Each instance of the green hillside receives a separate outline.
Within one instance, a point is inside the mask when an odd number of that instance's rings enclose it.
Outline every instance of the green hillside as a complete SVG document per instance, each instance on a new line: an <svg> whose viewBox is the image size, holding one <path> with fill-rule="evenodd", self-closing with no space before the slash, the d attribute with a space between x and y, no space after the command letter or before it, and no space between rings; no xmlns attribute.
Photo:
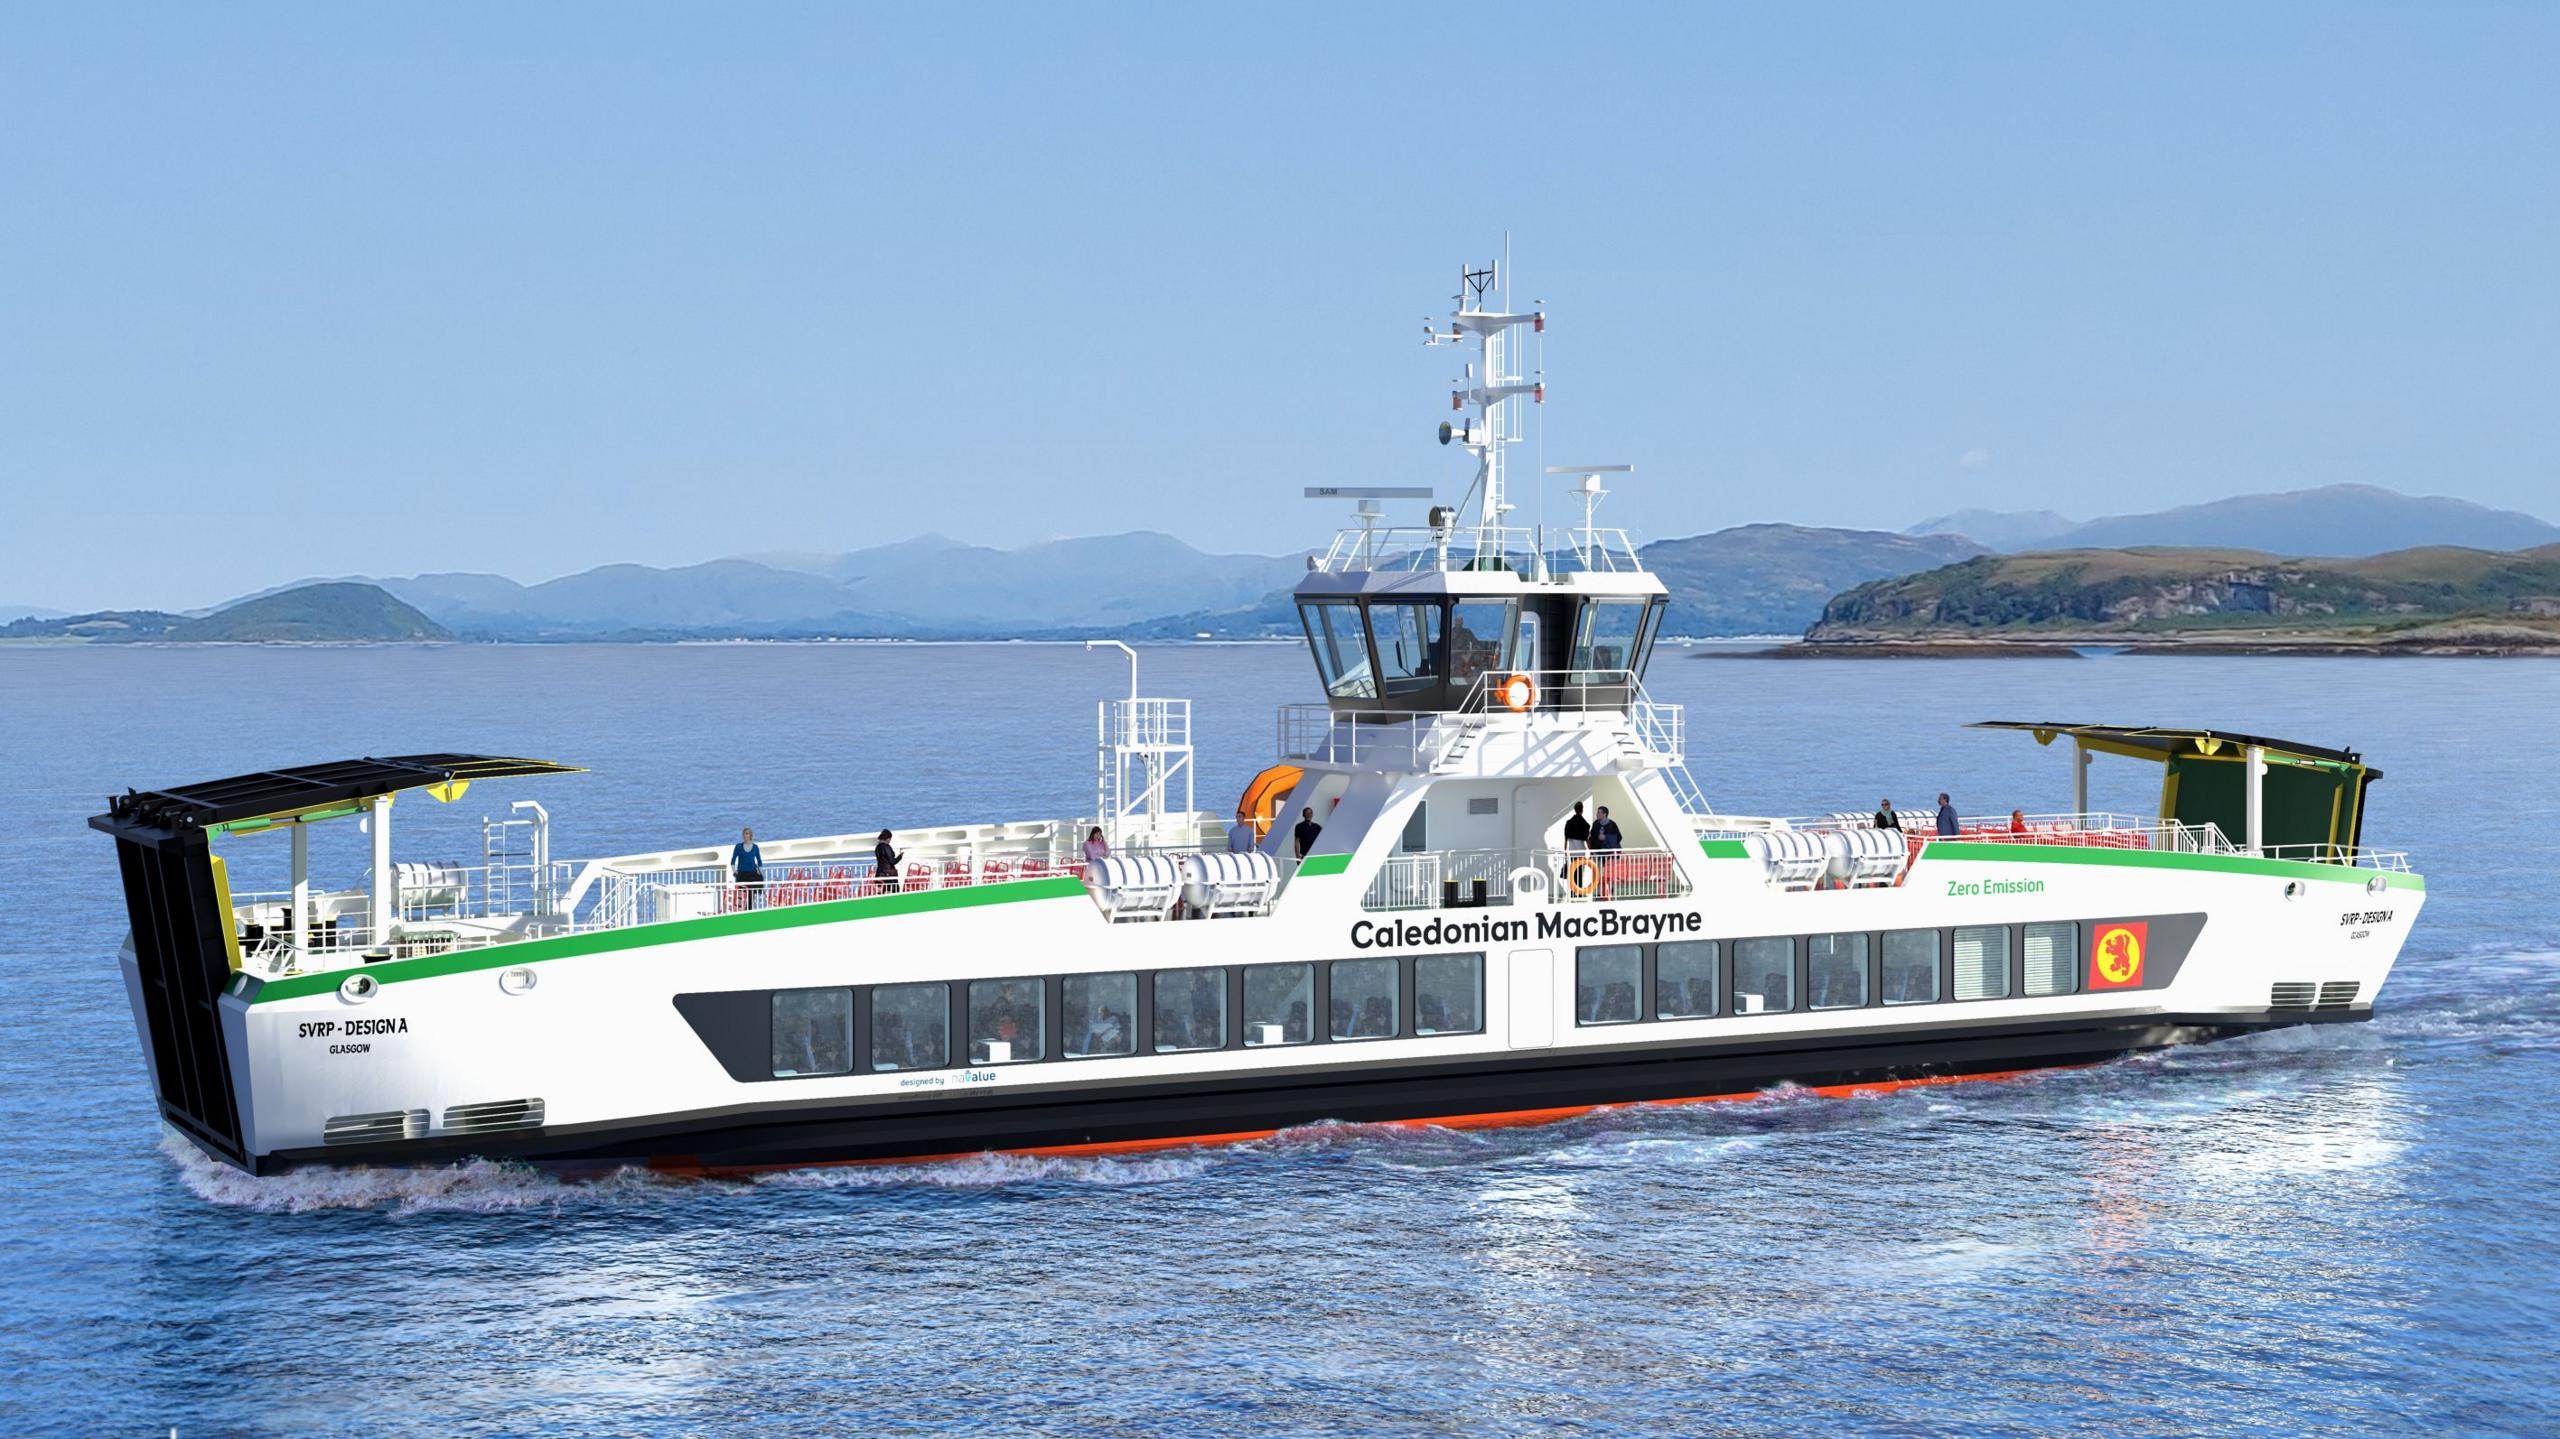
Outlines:
<svg viewBox="0 0 2560 1439"><path fill-rule="evenodd" d="M2061 551L1982 556L1926 572L1859 585L1833 598L1806 637L1816 641L1973 637L2137 636L2253 629L2376 635L2462 616L2529 621L2560 616L2560 544L2511 553L2441 546L2411 549L2363 558L2283 558L2254 551L2160 548Z"/></svg>
<svg viewBox="0 0 2560 1439"><path fill-rule="evenodd" d="M341 582L316 584L244 601L203 617L192 618L156 611L107 611L45 619L27 618L0 627L0 640L99 643L168 642L407 642L450 639L452 635L425 615L372 584Z"/></svg>
<svg viewBox="0 0 2560 1439"><path fill-rule="evenodd" d="M374 585L362 583L321 583L249 600L175 627L165 637L179 642L388 642L450 639L449 633L421 612Z"/></svg>

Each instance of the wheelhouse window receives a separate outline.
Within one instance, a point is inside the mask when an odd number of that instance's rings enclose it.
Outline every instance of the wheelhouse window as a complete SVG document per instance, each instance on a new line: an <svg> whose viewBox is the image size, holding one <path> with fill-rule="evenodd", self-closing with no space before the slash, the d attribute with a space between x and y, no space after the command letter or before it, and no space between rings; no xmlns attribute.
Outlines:
<svg viewBox="0 0 2560 1439"><path fill-rule="evenodd" d="M1137 976L1125 974L1067 976L1061 983L1061 1052L1067 1059L1128 1055L1135 1052Z"/></svg>
<svg viewBox="0 0 2560 1439"><path fill-rule="evenodd" d="M1574 684L1621 683L1639 668L1637 653L1651 602L1644 599L1593 600L1584 604L1578 616L1570 664Z"/></svg>
<svg viewBox="0 0 2560 1439"><path fill-rule="evenodd" d="M1577 1025L1589 1026L1630 1023L1638 1019L1638 994L1641 986L1642 950L1639 945L1587 947L1577 951Z"/></svg>
<svg viewBox="0 0 2560 1439"><path fill-rule="evenodd" d="M1313 965L1306 963L1245 966L1244 973L1244 1008L1245 1042L1248 1047L1302 1044L1312 1039Z"/></svg>
<svg viewBox="0 0 2560 1439"><path fill-rule="evenodd" d="M1932 1003L1940 997L1940 934L1936 929L1889 931L1882 936L1882 999L1886 1005Z"/></svg>
<svg viewBox="0 0 2560 1439"><path fill-rule="evenodd" d="M1371 604L1367 617L1375 646L1381 692L1387 699L1422 704L1437 704L1443 657L1441 609L1437 604Z"/></svg>
<svg viewBox="0 0 2560 1439"><path fill-rule="evenodd" d="M1374 699L1376 691L1370 667L1364 626L1358 604L1349 601L1301 603L1301 615L1323 684L1329 696L1342 699Z"/></svg>
<svg viewBox="0 0 2560 1439"><path fill-rule="evenodd" d="M1516 661L1518 602L1509 600L1470 600L1453 605L1449 624L1448 663L1452 703L1462 699L1481 676L1496 672L1506 673L1526 667Z"/></svg>
<svg viewBox="0 0 2560 1439"><path fill-rule="evenodd" d="M1417 957L1415 961L1415 1031L1417 1035L1469 1034L1483 1032L1483 992L1484 958L1483 953Z"/></svg>
<svg viewBox="0 0 2560 1439"><path fill-rule="evenodd" d="M2023 991L2026 996L2043 996L2076 992L2079 948L2079 926L2075 921L2025 924L2022 937Z"/></svg>
<svg viewBox="0 0 2560 1439"><path fill-rule="evenodd" d="M1390 958L1332 961L1329 974L1329 1004L1332 1038L1341 1041L1393 1038L1400 1032L1399 999L1399 961Z"/></svg>
<svg viewBox="0 0 2560 1439"><path fill-rule="evenodd" d="M968 987L968 1018L970 1063L991 1065L1035 1061L1045 1057L1045 985L1037 978L1016 979L972 981Z"/></svg>
<svg viewBox="0 0 2560 1439"><path fill-rule="evenodd" d="M1733 981L1734 1011L1738 1014L1781 1012L1794 1009L1792 939L1784 938L1743 939L1734 943Z"/></svg>
<svg viewBox="0 0 2560 1439"><path fill-rule="evenodd" d="M1716 974L1720 950L1716 941L1685 941L1661 943L1656 949L1655 1015L1662 1020L1707 1017L1716 1014Z"/></svg>
<svg viewBox="0 0 2560 1439"><path fill-rule="evenodd" d="M871 1065L877 1071L895 1071L942 1068L948 1063L947 1031L950 1015L950 997L948 984L934 982L877 986L872 991Z"/></svg>
<svg viewBox="0 0 2560 1439"><path fill-rule="evenodd" d="M844 1074L852 1069L854 1023L852 990L843 988L777 991L771 998L771 1073L775 1078Z"/></svg>
<svg viewBox="0 0 2560 1439"><path fill-rule="evenodd" d="M1157 972L1153 977L1155 1005L1155 1050L1160 1053L1224 1049L1228 1034L1228 972L1222 968Z"/></svg>
<svg viewBox="0 0 2560 1439"><path fill-rule="evenodd" d="M1807 940L1807 986L1809 1007L1817 1010L1862 1007L1867 1003L1867 966L1869 939L1865 933L1815 935Z"/></svg>
<svg viewBox="0 0 2560 1439"><path fill-rule="evenodd" d="M2005 926L1957 927L1953 937L1953 999L1960 1001L2007 997L2009 990L2009 936Z"/></svg>

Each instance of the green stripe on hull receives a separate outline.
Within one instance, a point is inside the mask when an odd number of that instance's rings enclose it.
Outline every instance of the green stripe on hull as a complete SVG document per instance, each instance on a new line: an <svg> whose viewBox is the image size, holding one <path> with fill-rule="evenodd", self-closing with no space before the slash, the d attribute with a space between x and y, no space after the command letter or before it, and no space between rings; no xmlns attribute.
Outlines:
<svg viewBox="0 0 2560 1439"><path fill-rule="evenodd" d="M1298 877L1317 877L1342 874L1346 872L1351 855L1345 854L1310 855L1301 862L1297 871Z"/></svg>
<svg viewBox="0 0 2560 1439"><path fill-rule="evenodd" d="M2362 885L2379 873L2389 888L2422 891L2427 886L2422 875L2305 861L2275 860L2242 855L2216 855L2071 845L2017 844L1980 840L1928 839L1920 857L1954 861L2104 865L2266 875ZM1742 841L1711 839L1700 841L1707 858L1740 859L1749 857Z"/></svg>
<svg viewBox="0 0 2560 1439"><path fill-rule="evenodd" d="M2261 858L2247 855L2225 855L2051 844L2012 844L1988 840L1929 840L1920 858L1975 862L2103 865L2262 875L2363 885L2378 874L2390 888L2424 891L2426 883L2421 875L2343 865Z"/></svg>
<svg viewBox="0 0 2560 1439"><path fill-rule="evenodd" d="M737 935L935 911L1084 896L1086 887L1076 878L1050 878L955 888L918 891L764 909L505 944L364 966L360 972L386 984L565 958ZM344 970L271 979L257 991L253 1003L293 999L331 992L354 970Z"/></svg>

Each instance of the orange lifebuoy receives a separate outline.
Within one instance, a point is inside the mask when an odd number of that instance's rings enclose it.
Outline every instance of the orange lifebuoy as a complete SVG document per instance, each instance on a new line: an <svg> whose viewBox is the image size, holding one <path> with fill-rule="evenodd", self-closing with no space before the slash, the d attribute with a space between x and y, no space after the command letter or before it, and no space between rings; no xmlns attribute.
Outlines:
<svg viewBox="0 0 2560 1439"><path fill-rule="evenodd" d="M1599 876L1599 868L1595 861L1586 856L1579 856L1566 863L1563 877L1567 888L1576 896L1588 896L1596 889Z"/></svg>
<svg viewBox="0 0 2560 1439"><path fill-rule="evenodd" d="M1535 682L1528 674L1515 672L1499 687L1503 704L1514 713L1526 713L1534 708L1537 695Z"/></svg>

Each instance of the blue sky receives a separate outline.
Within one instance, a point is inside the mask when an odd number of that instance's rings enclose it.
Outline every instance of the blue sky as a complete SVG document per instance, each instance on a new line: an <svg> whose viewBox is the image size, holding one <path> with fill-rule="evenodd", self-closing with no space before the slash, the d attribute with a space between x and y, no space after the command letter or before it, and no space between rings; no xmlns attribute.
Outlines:
<svg viewBox="0 0 2560 1439"><path fill-rule="evenodd" d="M2095 514L2346 480L2560 512L2559 6L2253 6L1363 7L11 7L0 44L0 603L196 605L302 575L487 569L530 581L622 559L663 565L772 549L842 550L935 530L992 544L1153 527L1214 549L1280 552L1320 540L1335 515L1296 496L1307 482L1464 484L1463 460L1431 443L1454 359L1418 343L1462 262L1512 242L1523 290L1548 304L1546 459L1637 463L1611 511L1653 537L1757 520L1891 527L1966 504Z"/></svg>

